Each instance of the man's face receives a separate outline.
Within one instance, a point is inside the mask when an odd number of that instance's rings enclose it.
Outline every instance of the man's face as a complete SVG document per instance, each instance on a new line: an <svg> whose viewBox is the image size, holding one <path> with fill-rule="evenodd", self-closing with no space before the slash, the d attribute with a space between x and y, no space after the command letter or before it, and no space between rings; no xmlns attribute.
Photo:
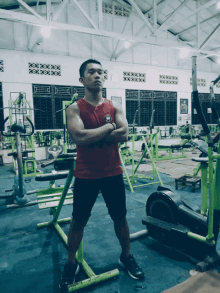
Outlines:
<svg viewBox="0 0 220 293"><path fill-rule="evenodd" d="M94 63L89 63L91 64L87 64L86 69L84 75L84 77L79 79L82 84L90 91L101 91L104 83L104 72L101 66L101 65Z"/></svg>

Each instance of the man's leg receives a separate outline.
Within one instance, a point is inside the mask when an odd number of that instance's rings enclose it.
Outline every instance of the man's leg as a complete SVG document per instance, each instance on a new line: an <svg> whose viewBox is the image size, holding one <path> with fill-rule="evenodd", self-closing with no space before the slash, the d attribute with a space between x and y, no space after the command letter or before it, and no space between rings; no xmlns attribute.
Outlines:
<svg viewBox="0 0 220 293"><path fill-rule="evenodd" d="M68 237L68 263L76 263L75 257L83 236L84 227L86 226L87 221L85 222L77 222L72 219L69 230Z"/></svg>
<svg viewBox="0 0 220 293"><path fill-rule="evenodd" d="M130 236L128 224L126 217L124 219L118 220L114 219L114 227L116 235L119 241L122 248L122 256L127 258L130 254Z"/></svg>

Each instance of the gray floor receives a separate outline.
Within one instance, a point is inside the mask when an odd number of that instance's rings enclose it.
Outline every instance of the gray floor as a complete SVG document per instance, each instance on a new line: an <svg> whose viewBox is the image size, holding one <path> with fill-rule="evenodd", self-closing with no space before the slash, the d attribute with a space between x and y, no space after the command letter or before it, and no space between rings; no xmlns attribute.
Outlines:
<svg viewBox="0 0 220 293"><path fill-rule="evenodd" d="M0 292L17 293L51 293L59 292L58 283L63 266L67 259L67 251L55 231L48 229L37 230L37 224L52 220L48 210L40 210L37 205L18 209L6 209L5 200L1 199L0 204L0 214L1 226L0 247L1 251L0 262ZM137 281L130 278L127 273L122 270L118 264L121 248L114 232L113 223L109 215L102 196L99 196L92 211L92 215L84 231L83 243L85 260L97 275L117 268L121 272L118 278L80 292L113 293L123 293L138 292L159 293L184 281L190 277L190 271L196 267L193 259L148 237L137 240L131 243L131 252L145 273L145 280ZM127 204L127 218L131 234L144 229L142 219L145 215L145 207L148 196L157 189L157 185L151 185L139 188L132 193L126 188ZM192 173L195 164L191 162L191 157L196 155L187 152L187 159L157 162L156 164L162 180L165 186L169 187L174 191L174 178L179 177L185 173ZM10 189L13 184L13 174L10 170L10 166L0 167L0 194L4 193L5 189ZM191 200L199 205L200 201L200 189L192 194L191 187L178 190L179 194ZM30 183L25 183L26 190L33 190L39 188L47 188L48 182L36 182L33 177ZM70 217L72 212L72 205L63 206L60 218ZM149 172L149 161L145 161L147 165L141 164L140 172L143 173L145 168ZM86 275L81 271L76 282L85 279ZM66 234L70 225L64 224L62 227ZM37 200L36 193L29 196L30 200ZM60 180L56 184L62 184L65 180ZM141 153L137 153L138 158Z"/></svg>

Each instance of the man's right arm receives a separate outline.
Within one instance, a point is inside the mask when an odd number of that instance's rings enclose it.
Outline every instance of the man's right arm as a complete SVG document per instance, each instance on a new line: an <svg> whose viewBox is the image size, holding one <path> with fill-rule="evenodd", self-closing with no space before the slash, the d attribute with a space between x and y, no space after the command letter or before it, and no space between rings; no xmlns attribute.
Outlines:
<svg viewBox="0 0 220 293"><path fill-rule="evenodd" d="M83 122L80 116L80 111L77 104L74 103L66 109L67 125L67 129L73 142L78 146L88 145L94 143L95 143L103 139L107 134L111 133L114 129L112 124L106 124L98 128L92 129L85 129L84 126ZM116 124L115 127L116 129Z"/></svg>

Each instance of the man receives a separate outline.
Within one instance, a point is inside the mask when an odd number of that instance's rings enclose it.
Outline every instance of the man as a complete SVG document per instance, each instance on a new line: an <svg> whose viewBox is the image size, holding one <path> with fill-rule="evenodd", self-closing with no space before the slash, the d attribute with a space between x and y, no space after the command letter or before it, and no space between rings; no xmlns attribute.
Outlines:
<svg viewBox="0 0 220 293"><path fill-rule="evenodd" d="M74 184L73 218L70 227L68 237L68 261L65 265L63 274L60 283L60 288L64 288L75 281L75 276L79 269L75 256L83 236L83 231L91 214L91 211L100 190L106 203L110 215L114 223L115 232L122 248L122 252L119 260L119 264L128 271L129 275L135 279L144 279L144 274L140 267L135 262L133 255L130 254L130 236L128 224L126 218L126 203L125 188L123 178L123 171L120 165L118 142L126 142L128 139L128 124L121 105L106 99L102 98L102 89L104 82L104 77L101 62L90 59L83 63L80 68L80 77L79 81L84 85L85 91L85 97L68 107L66 112L67 120L67 128L71 138L77 147L77 151L76 166L74 172L75 179Z"/></svg>
<svg viewBox="0 0 220 293"><path fill-rule="evenodd" d="M187 120L186 122L185 129L185 133L187 133L188 135L190 128L190 126Z"/></svg>

